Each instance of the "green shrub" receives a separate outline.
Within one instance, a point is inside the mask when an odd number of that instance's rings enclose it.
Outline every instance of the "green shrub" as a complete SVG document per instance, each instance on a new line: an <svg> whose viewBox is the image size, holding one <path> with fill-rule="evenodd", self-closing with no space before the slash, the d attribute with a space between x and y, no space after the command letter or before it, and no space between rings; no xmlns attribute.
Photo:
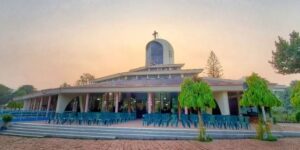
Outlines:
<svg viewBox="0 0 300 150"><path fill-rule="evenodd" d="M300 120L300 112L297 112L295 116L295 119L299 124Z"/></svg>
<svg viewBox="0 0 300 150"><path fill-rule="evenodd" d="M269 135L268 137L263 140L265 141L277 141L277 138L272 135Z"/></svg>
<svg viewBox="0 0 300 150"><path fill-rule="evenodd" d="M277 120L276 117L273 117L273 123L276 124L277 124Z"/></svg>
<svg viewBox="0 0 300 150"><path fill-rule="evenodd" d="M287 119L288 122L296 122L295 114L292 114L288 116Z"/></svg>
<svg viewBox="0 0 300 150"><path fill-rule="evenodd" d="M5 123L11 122L13 118L13 116L9 114L4 114L2 117L2 121Z"/></svg>

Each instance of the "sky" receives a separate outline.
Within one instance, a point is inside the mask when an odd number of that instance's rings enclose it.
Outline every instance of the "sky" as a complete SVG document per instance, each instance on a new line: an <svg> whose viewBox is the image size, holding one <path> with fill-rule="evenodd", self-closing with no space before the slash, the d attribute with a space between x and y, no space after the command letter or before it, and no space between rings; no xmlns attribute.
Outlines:
<svg viewBox="0 0 300 150"><path fill-rule="evenodd" d="M205 68L210 51L214 51L223 67L224 73L223 78L238 79L255 72L272 82L287 85L292 80L300 79L300 74L286 75L279 75L268 62L272 57L272 50L275 50L274 42L281 36L287 39L292 31L300 31L300 0L239 0L140 0L28 0L0 0L0 83L15 89L24 84L32 84L38 89L55 88L65 82L73 85L82 73L90 73L96 77L99 77L125 71L145 65L145 47L148 42L153 39L152 34L154 30L158 31L159 37L168 40L174 47L175 63L185 63L184 69ZM207 76L205 72L199 76Z"/></svg>

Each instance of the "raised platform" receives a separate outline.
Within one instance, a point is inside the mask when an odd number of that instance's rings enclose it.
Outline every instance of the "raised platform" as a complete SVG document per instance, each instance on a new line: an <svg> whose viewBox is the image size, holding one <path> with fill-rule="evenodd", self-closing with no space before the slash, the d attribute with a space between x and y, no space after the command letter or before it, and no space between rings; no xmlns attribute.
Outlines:
<svg viewBox="0 0 300 150"><path fill-rule="evenodd" d="M5 135L21 136L30 137L54 137L69 138L92 139L137 139L141 140L145 139L156 140L192 140L197 138L198 133L198 129L167 128L135 127L129 127L95 126L73 125L58 125L48 124L42 123L33 122L29 123L14 123L9 129L4 131L0 131L0 134ZM208 129L206 133L215 139L232 139L251 138L255 136L255 131L245 130L216 130ZM278 137L300 137L300 131L273 131L274 135Z"/></svg>

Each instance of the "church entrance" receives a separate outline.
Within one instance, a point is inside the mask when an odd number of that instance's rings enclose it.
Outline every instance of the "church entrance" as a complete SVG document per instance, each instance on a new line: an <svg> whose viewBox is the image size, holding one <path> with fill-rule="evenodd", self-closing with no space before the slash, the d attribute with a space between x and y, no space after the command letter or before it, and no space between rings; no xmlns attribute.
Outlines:
<svg viewBox="0 0 300 150"><path fill-rule="evenodd" d="M238 101L236 97L232 98L230 98L229 101L230 115L239 115L239 108Z"/></svg>
<svg viewBox="0 0 300 150"><path fill-rule="evenodd" d="M147 104L147 93L132 93L131 95L132 99L135 103L135 108L136 116L138 119L143 117L143 115L147 113L147 108L146 110Z"/></svg>
<svg viewBox="0 0 300 150"><path fill-rule="evenodd" d="M122 100L120 104L121 108L120 107L121 112L136 113L136 118L138 118L138 119L143 117L144 116L142 115L147 113L147 93L122 93Z"/></svg>

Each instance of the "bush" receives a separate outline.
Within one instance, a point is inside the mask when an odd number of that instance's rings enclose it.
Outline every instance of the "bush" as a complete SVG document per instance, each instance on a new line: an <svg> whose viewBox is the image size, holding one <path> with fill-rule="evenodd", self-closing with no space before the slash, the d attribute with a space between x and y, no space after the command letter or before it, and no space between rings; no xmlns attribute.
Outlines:
<svg viewBox="0 0 300 150"><path fill-rule="evenodd" d="M11 122L13 118L13 116L9 114L6 114L2 116L2 121L5 123Z"/></svg>
<svg viewBox="0 0 300 150"><path fill-rule="evenodd" d="M278 123L276 117L272 117L274 125L275 124L277 124Z"/></svg>
<svg viewBox="0 0 300 150"><path fill-rule="evenodd" d="M265 141L277 141L277 138L272 135L269 135L268 137L263 140Z"/></svg>
<svg viewBox="0 0 300 150"><path fill-rule="evenodd" d="M300 120L300 112L297 112L295 116L295 119L299 124Z"/></svg>

